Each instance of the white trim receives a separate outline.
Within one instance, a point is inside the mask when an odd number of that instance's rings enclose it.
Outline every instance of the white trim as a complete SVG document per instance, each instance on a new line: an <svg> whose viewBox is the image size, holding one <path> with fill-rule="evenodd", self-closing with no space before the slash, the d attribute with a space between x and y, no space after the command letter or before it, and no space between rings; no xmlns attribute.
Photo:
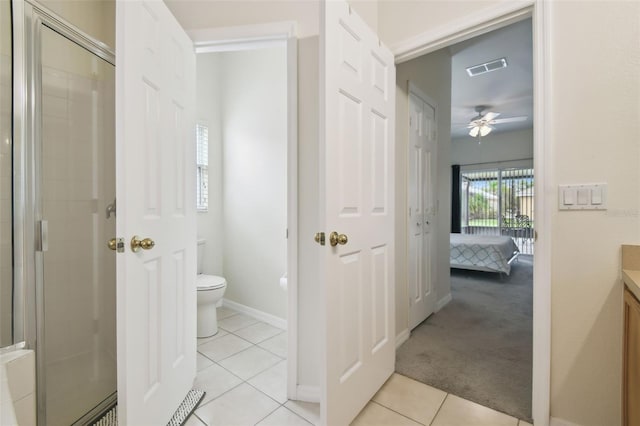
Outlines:
<svg viewBox="0 0 640 426"><path fill-rule="evenodd" d="M296 397L298 374L297 376L298 362L298 241L299 236L298 227L298 99L298 72L297 39L293 33L288 35L287 44L287 82L288 128L287 179L288 194L287 215L287 258L288 332L287 393L290 398Z"/></svg>
<svg viewBox="0 0 640 426"><path fill-rule="evenodd" d="M443 308L452 300L452 295L449 291L449 293L440 299L438 301L436 307L436 312L440 311Z"/></svg>
<svg viewBox="0 0 640 426"><path fill-rule="evenodd" d="M532 394L532 417L537 425L548 426L550 416L551 358L551 229L551 217L555 207L555 197L547 197L543 195L554 192L550 185L554 182L552 175L554 169L552 150L548 148L554 145L551 132L553 115L551 85L551 62L549 56L551 51L550 16L550 9L543 0L535 0L533 10L534 114L534 173L535 177L534 192L540 196L535 197L534 205L536 221L536 230L538 238L535 242L534 280L533 287L533 371Z"/></svg>
<svg viewBox="0 0 640 426"><path fill-rule="evenodd" d="M320 403L321 394L320 391L320 387L318 386L302 385L298 385L296 390L297 394L296 401L301 401L313 403Z"/></svg>
<svg viewBox="0 0 640 426"><path fill-rule="evenodd" d="M251 25L235 26L205 29L191 30L186 32L193 40L196 53L202 53L249 50L266 48L282 44L293 38L296 39L297 26L296 22L289 21Z"/></svg>
<svg viewBox="0 0 640 426"><path fill-rule="evenodd" d="M533 322L533 366L532 413L536 425L549 426L550 415L551 293L550 285L551 279L551 215L555 196L545 200L543 194L555 192L553 188L546 188L552 183L553 157L549 147L552 143L551 128L553 113L551 106L550 63L551 41L549 25L551 16L549 8L545 7L545 0L506 0L497 5L393 45L392 50L396 57L396 63L402 63L417 57L505 26L531 16L533 22L534 104L534 122L535 192L541 195L535 199L536 230L538 237L536 244L536 259L534 263Z"/></svg>
<svg viewBox="0 0 640 426"><path fill-rule="evenodd" d="M389 46L396 58L396 64L402 63L418 57L486 33L524 19L531 15L530 8L535 0L504 0L497 5L434 29Z"/></svg>
<svg viewBox="0 0 640 426"><path fill-rule="evenodd" d="M403 330L396 336L396 342L395 344L397 349L410 338L410 331L408 328Z"/></svg>
<svg viewBox="0 0 640 426"><path fill-rule="evenodd" d="M223 301L222 306L229 308L249 316L273 326L281 329L286 330L287 328L287 322L286 320L273 315L227 299L225 298Z"/></svg>

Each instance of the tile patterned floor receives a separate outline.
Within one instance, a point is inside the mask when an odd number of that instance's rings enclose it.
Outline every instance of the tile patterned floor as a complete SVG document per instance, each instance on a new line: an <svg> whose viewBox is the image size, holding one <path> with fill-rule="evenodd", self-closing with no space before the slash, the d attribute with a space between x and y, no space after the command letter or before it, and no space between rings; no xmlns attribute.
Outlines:
<svg viewBox="0 0 640 426"><path fill-rule="evenodd" d="M219 333L211 338L198 339L198 373L194 387L205 390L206 395L200 406L187 422L186 426L307 426L319 423L319 404L286 400L286 332L248 316L223 307L218 309ZM526 422L447 393L395 373L366 406L351 425L358 426L400 426L404 425L427 426L532 426Z"/></svg>

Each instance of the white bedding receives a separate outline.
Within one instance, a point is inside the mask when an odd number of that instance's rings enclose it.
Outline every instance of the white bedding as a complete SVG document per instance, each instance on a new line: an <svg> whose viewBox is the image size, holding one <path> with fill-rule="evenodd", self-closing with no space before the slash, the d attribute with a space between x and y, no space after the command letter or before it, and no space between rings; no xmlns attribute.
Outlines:
<svg viewBox="0 0 640 426"><path fill-rule="evenodd" d="M495 272L503 272L510 275L511 263L519 254L519 250L512 238L507 236L497 236L462 234L450 234L450 256L451 268L468 269Z"/></svg>

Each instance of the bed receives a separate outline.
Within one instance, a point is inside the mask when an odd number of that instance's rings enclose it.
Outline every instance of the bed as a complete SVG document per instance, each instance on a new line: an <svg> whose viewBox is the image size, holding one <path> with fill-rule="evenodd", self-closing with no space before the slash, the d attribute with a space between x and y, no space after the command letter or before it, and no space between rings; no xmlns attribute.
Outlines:
<svg viewBox="0 0 640 426"><path fill-rule="evenodd" d="M511 264L518 256L520 252L512 238L507 236L476 235L470 234L460 234L452 233L450 236L450 258L451 268L476 270L481 271L498 272L510 275Z"/></svg>

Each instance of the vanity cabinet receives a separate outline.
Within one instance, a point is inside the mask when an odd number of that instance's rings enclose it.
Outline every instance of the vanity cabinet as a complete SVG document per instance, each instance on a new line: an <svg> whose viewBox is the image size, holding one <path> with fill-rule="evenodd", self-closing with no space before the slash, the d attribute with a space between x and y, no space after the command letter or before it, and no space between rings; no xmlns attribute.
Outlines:
<svg viewBox="0 0 640 426"><path fill-rule="evenodd" d="M623 391L623 426L640 426L640 302L628 289L625 285L624 294L624 348Z"/></svg>

